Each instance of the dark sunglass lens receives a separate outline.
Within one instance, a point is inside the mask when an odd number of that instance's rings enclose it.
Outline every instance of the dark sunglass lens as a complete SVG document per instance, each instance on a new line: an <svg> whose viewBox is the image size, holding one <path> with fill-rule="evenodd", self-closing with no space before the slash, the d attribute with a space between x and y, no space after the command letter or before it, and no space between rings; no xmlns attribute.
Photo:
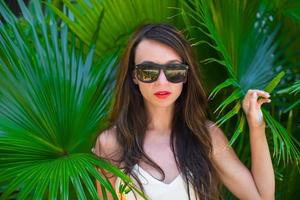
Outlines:
<svg viewBox="0 0 300 200"><path fill-rule="evenodd" d="M140 81L145 82L152 82L156 80L159 74L159 69L148 67L139 67L141 68L137 68L137 77Z"/></svg>
<svg viewBox="0 0 300 200"><path fill-rule="evenodd" d="M175 68L169 68L165 70L165 73L166 77L170 82L175 83L184 82L186 78L187 73L187 69L183 68L179 68L173 67Z"/></svg>

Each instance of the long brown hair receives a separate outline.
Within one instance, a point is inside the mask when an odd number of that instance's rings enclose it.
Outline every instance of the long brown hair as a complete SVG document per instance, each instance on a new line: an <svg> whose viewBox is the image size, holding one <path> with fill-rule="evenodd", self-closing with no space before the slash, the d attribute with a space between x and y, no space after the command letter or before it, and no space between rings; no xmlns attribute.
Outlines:
<svg viewBox="0 0 300 200"><path fill-rule="evenodd" d="M170 25L166 24L148 24L139 27L130 40L125 50L121 59L116 84L115 97L110 119L111 126L116 126L117 140L121 146L122 152L120 161L124 168L124 172L136 179L143 190L141 183L133 172L133 166L141 160L154 167L161 172L164 178L164 172L156 163L147 156L143 149L143 144L148 121L143 99L138 87L132 80L133 73L136 47L142 40L147 39L154 40L167 45L175 50L182 59L189 67L187 82L184 83L182 92L175 103L175 110L172 122L172 127L170 145L173 152L178 169L180 170L188 188L190 183L193 187L198 199L218 199L218 181L217 174L212 162L212 145L210 136L207 127L207 119L206 115L207 103L207 97L200 81L200 74L196 59L191 46L177 29ZM190 192L188 189L188 195L190 199Z"/></svg>

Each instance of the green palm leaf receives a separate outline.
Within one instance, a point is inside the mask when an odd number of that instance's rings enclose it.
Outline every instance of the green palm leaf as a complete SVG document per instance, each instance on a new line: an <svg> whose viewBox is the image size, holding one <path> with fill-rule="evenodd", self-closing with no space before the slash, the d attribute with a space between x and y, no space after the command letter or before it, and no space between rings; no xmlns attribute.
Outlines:
<svg viewBox="0 0 300 200"><path fill-rule="evenodd" d="M89 0L77 0L75 5L71 0L63 0L64 5L70 10L72 14L71 16L61 11L53 5L51 6L57 15L66 22L72 31L87 45L94 44L96 45L96 53L100 55L109 51L113 51L118 48L123 47L131 34L136 27L143 23L158 22L166 22L168 18L174 16L177 11L172 8L177 6L177 0L166 0L162 1L158 0L146 0L142 1L138 0L105 0L101 1Z"/></svg>
<svg viewBox="0 0 300 200"><path fill-rule="evenodd" d="M260 1L236 1L232 0L226 1L190 0L188 1L182 1L183 7L183 17L189 25L193 21L196 23L195 27L207 35L211 41L210 46L218 52L220 56L219 58L209 58L204 61L209 62L216 62L224 66L228 72L228 79L213 90L210 97L214 97L219 92L229 86L234 88L234 92L225 99L219 106L216 111L220 111L219 114L231 104L235 104L228 113L223 115L217 122L221 125L237 114L239 117L237 127L229 143L233 144L244 129L245 120L240 105L244 96L249 89L264 89L271 93L278 84L284 75L284 72L276 73L274 69L279 61L283 62L278 58L282 55L277 51L279 43L275 40L279 30L279 26L275 24L275 17L266 11L267 6ZM281 142L274 142L274 155L285 162L299 159L299 146L286 131L279 123L272 123L276 120L269 115L268 111L264 111L267 124L272 126L271 130L273 139Z"/></svg>
<svg viewBox="0 0 300 200"><path fill-rule="evenodd" d="M299 94L300 90L300 80L297 81L293 84L292 85L280 90L280 91L276 92L279 94L291 94L295 95ZM293 109L299 106L300 104L300 99L297 100L290 105L289 107L284 110L284 112L288 112Z"/></svg>
<svg viewBox="0 0 300 200"><path fill-rule="evenodd" d="M300 2L297 0L264 0L264 1L268 6L270 10L275 10L281 17L286 16L300 22Z"/></svg>
<svg viewBox="0 0 300 200"><path fill-rule="evenodd" d="M99 199L94 185L95 179L99 181L104 189L112 193L114 198L117 199L116 193L107 178L100 174L96 168L104 169L123 179L131 186L132 181L118 169L105 161L97 158L90 151L94 141L100 130L105 127L105 120L114 84L113 80L117 55L112 54L94 63L94 49L93 47L85 57L82 51L76 49L78 44L75 37L69 33L67 26L63 24L58 26L52 13L49 9L44 16L39 0L32 1L32 9L27 9L24 3L19 0L24 19L19 20L13 15L3 2L0 3L0 12L6 23L0 23L0 70L1 74L0 87L0 185L5 185L0 199L6 199L12 193L17 190L19 199L69 199L73 197L71 191L75 191L76 195L79 199Z"/></svg>
<svg viewBox="0 0 300 200"><path fill-rule="evenodd" d="M300 91L300 81L296 81L293 85L278 92L279 93L287 93L298 94Z"/></svg>
<svg viewBox="0 0 300 200"><path fill-rule="evenodd" d="M274 151L274 155L279 155L278 158L277 163L279 166L279 164L281 158L283 162L289 162L293 160L295 158L299 159L299 154L297 154L298 150L299 143L297 140L291 139L290 135L285 128L270 115L270 113L265 110L263 110L264 116L266 121L270 128L273 135ZM299 160L298 159L296 163L297 165ZM286 151L290 153L285 153Z"/></svg>
<svg viewBox="0 0 300 200"><path fill-rule="evenodd" d="M278 19L279 17L284 25L283 33L280 39L285 42L285 46L283 46L285 53L284 53L287 60L286 65L290 68L286 71L290 70L290 75L286 81L284 86L281 90L276 93L281 94L286 96L288 93L293 95L289 96L292 100L291 101L291 105L286 108L284 112L288 112L293 109L297 108L300 103L298 96L300 89L300 83L298 75L299 73L299 55L300 41L298 37L300 18L300 1L296 0L276 0L272 1L268 0L264 0L268 6L268 10L278 13Z"/></svg>

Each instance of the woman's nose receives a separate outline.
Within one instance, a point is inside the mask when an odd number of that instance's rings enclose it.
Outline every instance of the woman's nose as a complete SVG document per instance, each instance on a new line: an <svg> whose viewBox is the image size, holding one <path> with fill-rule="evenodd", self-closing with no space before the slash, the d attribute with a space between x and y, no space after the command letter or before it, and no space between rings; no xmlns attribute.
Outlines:
<svg viewBox="0 0 300 200"><path fill-rule="evenodd" d="M163 70L160 70L160 73L158 79L155 81L161 83L162 84L163 83L167 83L168 81Z"/></svg>

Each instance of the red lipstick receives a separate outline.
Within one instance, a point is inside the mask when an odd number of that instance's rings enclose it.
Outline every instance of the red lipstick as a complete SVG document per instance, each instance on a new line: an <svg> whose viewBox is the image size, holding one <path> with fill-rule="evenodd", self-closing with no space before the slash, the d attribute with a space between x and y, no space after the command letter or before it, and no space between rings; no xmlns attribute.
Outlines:
<svg viewBox="0 0 300 200"><path fill-rule="evenodd" d="M168 97L171 93L172 92L166 91L158 91L154 93L155 96L160 99L164 99Z"/></svg>

